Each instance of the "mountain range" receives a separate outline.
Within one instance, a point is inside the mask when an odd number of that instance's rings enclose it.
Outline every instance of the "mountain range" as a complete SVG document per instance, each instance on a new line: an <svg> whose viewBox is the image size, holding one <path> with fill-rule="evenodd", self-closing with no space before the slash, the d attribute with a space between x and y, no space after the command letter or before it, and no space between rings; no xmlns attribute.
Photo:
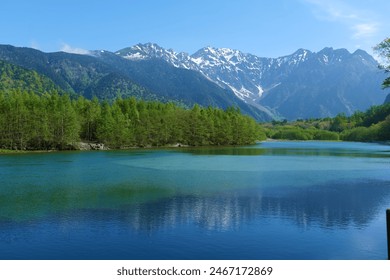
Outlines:
<svg viewBox="0 0 390 280"><path fill-rule="evenodd" d="M290 55L277 58L264 58L230 49L206 47L191 55L160 47L156 43L140 44L114 52L99 50L83 55L60 52L46 53L30 48L19 48L8 45L0 45L0 61L32 71L52 81L54 85L66 92L91 98L95 96L103 100L111 100L118 97L134 96L148 100L173 101L189 107L196 103L205 106L214 106L224 108L231 106L239 107L242 112L262 121L285 118L289 120L333 116L340 113L350 114L357 110L365 110L372 105L383 103L385 96L380 86L385 76L377 67L378 62L362 49L351 53L344 49L326 48L317 53L301 49Z"/></svg>
<svg viewBox="0 0 390 280"><path fill-rule="evenodd" d="M358 50L351 54L345 49L324 48L318 54L301 48L291 55L275 58L264 58L230 49L206 47L190 55L164 49L155 44L139 44L129 48L119 50L116 54L130 60L146 60L152 58L160 58L179 68L191 69L200 73L224 88L230 88L239 98L252 105L265 107L288 119L333 116L342 112L349 114L357 110L364 110L371 105L382 103L385 97L381 89L381 84L384 78L383 74L378 68L378 62L364 50Z"/></svg>

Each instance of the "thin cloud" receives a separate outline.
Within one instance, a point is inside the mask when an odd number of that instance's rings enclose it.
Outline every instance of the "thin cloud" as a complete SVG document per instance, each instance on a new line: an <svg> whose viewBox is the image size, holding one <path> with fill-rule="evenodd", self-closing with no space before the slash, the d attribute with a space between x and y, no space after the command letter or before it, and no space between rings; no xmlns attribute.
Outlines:
<svg viewBox="0 0 390 280"><path fill-rule="evenodd" d="M351 38L356 39L361 39L365 38L372 37L377 34L379 24L368 16L366 11L361 11L354 8L346 4L336 1L329 0L325 1L317 0L303 0L312 6L314 15L319 19L328 21L339 22L345 25L352 31Z"/></svg>
<svg viewBox="0 0 390 280"><path fill-rule="evenodd" d="M378 24L374 23L364 23L360 24L356 24L351 28L355 31L353 35L353 38L358 39L370 37L374 36L377 33L378 29Z"/></svg>
<svg viewBox="0 0 390 280"><path fill-rule="evenodd" d="M343 5L342 4L333 2L329 0L328 1L312 0L306 0L304 1L312 5L315 9L313 10L315 15L321 20L336 21L350 20L354 20L358 18L358 15L353 11Z"/></svg>
<svg viewBox="0 0 390 280"><path fill-rule="evenodd" d="M86 55L90 54L90 51L80 48L71 47L71 46L65 43L64 43L61 48L60 51L62 51L68 53L77 54Z"/></svg>

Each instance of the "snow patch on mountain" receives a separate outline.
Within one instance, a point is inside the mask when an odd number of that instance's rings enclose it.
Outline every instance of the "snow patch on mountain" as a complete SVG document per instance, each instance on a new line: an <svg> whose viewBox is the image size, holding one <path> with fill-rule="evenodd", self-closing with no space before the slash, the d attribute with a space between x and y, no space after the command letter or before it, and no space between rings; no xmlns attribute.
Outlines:
<svg viewBox="0 0 390 280"><path fill-rule="evenodd" d="M209 46L201 49L191 55L183 52L178 53L171 49L167 50L153 43L139 44L132 47L121 50L115 53L125 58L133 60L158 58L166 61L176 67L197 71L224 88L228 88L232 89L236 96L243 100L259 100L262 96L267 85L266 74L270 71L278 71L283 72L286 67L290 68L298 65L308 60L312 53L304 49L300 49L292 55L276 58L262 58L236 50L227 48L214 48Z"/></svg>

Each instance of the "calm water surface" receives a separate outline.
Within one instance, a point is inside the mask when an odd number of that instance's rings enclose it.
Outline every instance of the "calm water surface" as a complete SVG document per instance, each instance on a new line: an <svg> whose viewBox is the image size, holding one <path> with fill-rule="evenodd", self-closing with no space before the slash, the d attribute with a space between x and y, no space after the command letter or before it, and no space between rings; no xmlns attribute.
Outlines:
<svg viewBox="0 0 390 280"><path fill-rule="evenodd" d="M328 142L266 142L253 146L234 148L204 148L192 149L49 153L0 156L0 259L387 259L385 210L390 207L390 146L375 144Z"/></svg>

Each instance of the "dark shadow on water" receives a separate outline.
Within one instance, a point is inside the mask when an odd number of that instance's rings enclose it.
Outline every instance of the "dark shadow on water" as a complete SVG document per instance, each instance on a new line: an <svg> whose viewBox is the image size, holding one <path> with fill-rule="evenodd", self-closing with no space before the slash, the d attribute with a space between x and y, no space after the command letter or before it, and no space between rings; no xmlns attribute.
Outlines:
<svg viewBox="0 0 390 280"><path fill-rule="evenodd" d="M356 157L379 158L390 158L390 150L371 151L357 148L353 149L337 148L333 147L329 148L305 147L304 142L300 146L284 147L270 147L259 145L239 147L209 147L187 148L180 149L178 152L189 153L193 155L220 155L243 156L260 156L264 155L271 156L325 156Z"/></svg>

